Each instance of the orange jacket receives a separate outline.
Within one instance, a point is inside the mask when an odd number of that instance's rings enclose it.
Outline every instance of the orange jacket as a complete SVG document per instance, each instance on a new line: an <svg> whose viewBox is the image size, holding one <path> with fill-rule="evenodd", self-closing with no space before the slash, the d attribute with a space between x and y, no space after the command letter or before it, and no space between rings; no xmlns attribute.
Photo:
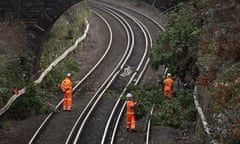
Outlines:
<svg viewBox="0 0 240 144"><path fill-rule="evenodd" d="M134 101L130 99L129 101L128 99L126 106L127 104L126 117L126 128L128 129L130 128L131 130L135 130L136 124L135 117L135 113L134 106L136 105L136 101L135 103Z"/></svg>
<svg viewBox="0 0 240 144"><path fill-rule="evenodd" d="M164 90L172 90L174 82L170 77L168 77L164 80L163 85L164 83Z"/></svg>
<svg viewBox="0 0 240 144"><path fill-rule="evenodd" d="M61 83L61 89L63 93L64 91L64 93L68 91L72 91L72 82L70 78L68 77L66 77Z"/></svg>
<svg viewBox="0 0 240 144"><path fill-rule="evenodd" d="M17 88L14 88L12 91L13 94L19 94L19 92Z"/></svg>
<svg viewBox="0 0 240 144"><path fill-rule="evenodd" d="M127 103L127 115L130 114L135 114L134 105L135 107L136 102L135 102L132 100L128 100Z"/></svg>

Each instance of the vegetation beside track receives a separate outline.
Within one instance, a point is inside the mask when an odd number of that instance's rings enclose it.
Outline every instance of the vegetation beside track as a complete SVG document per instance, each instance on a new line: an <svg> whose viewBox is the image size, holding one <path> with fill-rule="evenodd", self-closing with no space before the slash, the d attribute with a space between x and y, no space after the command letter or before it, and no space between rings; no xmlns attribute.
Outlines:
<svg viewBox="0 0 240 144"><path fill-rule="evenodd" d="M5 75L6 79L4 79L5 85L1 90L2 95L0 99L1 100L0 105L2 107L11 95L11 91L13 86L20 88L26 87L26 93L16 101L14 103L10 109L9 112L10 117L17 119L24 119L30 116L51 111L55 108L49 103L46 100L52 97L59 89L59 84L68 72L74 73L80 70L79 66L76 61L74 54L70 54L67 58L54 68L39 85L34 84L32 78L28 77L24 79L22 78L25 73L31 65L32 58L28 57L27 54L22 54L20 55L16 55L16 60L6 63L6 68L2 71L9 75ZM44 70L50 63L64 52L68 48L73 45L76 39L82 35L85 28L85 21L89 14L88 6L86 5L80 8L78 6L74 6L65 12L55 23L52 28L48 33L44 42L43 47L41 62L41 69ZM2 100L5 95L5 101ZM24 64L20 64L21 61Z"/></svg>
<svg viewBox="0 0 240 144"><path fill-rule="evenodd" d="M136 101L137 101L136 112L136 119L138 120L142 118L145 118L149 116L149 112L154 103L154 113L152 117L153 123L154 125L163 126L170 126L181 129L185 129L191 127L189 126L193 127L194 123L196 120L196 111L194 106L192 94L192 90L186 89L179 89L172 99L167 98L163 93L162 89L163 85L161 84L157 85L151 82L149 82L142 86L137 86L131 85L128 87L128 91L129 91L133 94L135 102Z"/></svg>
<svg viewBox="0 0 240 144"><path fill-rule="evenodd" d="M240 143L240 117L239 113L240 109L239 105L240 101L240 84L239 59L240 61L239 34L240 27L239 24L239 18L240 4L235 1L199 0L201 1L191 1L185 4L180 3L176 9L168 14L169 18L169 22L166 28L166 32L159 37L158 44L151 52L151 64L155 69L160 64L166 65L169 69L173 73L189 84L193 84L206 91L201 91L198 98L203 102L202 105L211 129L211 139L204 132L200 120L197 121L196 130L196 141L199 143L207 143L212 139L216 140L218 143L235 144ZM167 103L170 105L174 103L172 100ZM163 123L162 118L159 118L160 122ZM178 105L179 109L182 105ZM176 103L174 107L178 104Z"/></svg>

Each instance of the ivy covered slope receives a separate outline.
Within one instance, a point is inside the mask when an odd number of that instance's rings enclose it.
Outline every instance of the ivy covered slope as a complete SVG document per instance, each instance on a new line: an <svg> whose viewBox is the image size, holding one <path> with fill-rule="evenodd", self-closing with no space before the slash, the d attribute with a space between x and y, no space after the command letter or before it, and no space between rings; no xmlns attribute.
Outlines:
<svg viewBox="0 0 240 144"><path fill-rule="evenodd" d="M0 74L2 71L5 79L1 79L4 84L0 89L0 107L4 105L12 94L11 93L12 87L16 86L17 88L21 88L26 87L26 91L24 95L17 99L9 109L8 117L15 119L24 119L37 114L46 113L50 111L54 111L55 109L53 104L49 103L49 99L54 98L54 95L59 92L59 85L61 81L65 76L67 72L75 73L79 71L79 65L76 59L76 53L70 53L66 58L53 68L47 75L39 85L36 85L33 78L26 76L26 72L29 72L31 57L27 56L27 52L25 51L19 54L15 54L15 60L9 60L9 62L6 62L6 66L2 68ZM89 10L85 2L80 5L76 5L72 7L60 16L46 36L43 44L43 48L41 60L40 64L41 66L41 73L57 58L67 49L72 46L79 37L81 37L85 29L85 21L89 14ZM81 46L79 44L79 49Z"/></svg>
<svg viewBox="0 0 240 144"><path fill-rule="evenodd" d="M206 17L205 23L206 23L203 27L201 40L199 44L198 60L200 71L199 84L202 86L208 87L209 91L208 95L211 100L210 106L212 113L209 118L212 122L210 123L214 130L213 136L222 143L240 143L240 68L240 7L240 3L236 1L226 0L224 1L213 1L209 3L208 8L205 13Z"/></svg>
<svg viewBox="0 0 240 144"><path fill-rule="evenodd" d="M233 0L202 0L196 1L192 0L186 4L180 3L176 9L168 14L169 18L169 22L166 28L166 32L159 37L158 44L155 48L151 50L151 63L154 68L157 68L159 64L168 66L171 71L186 81L206 90L202 95L207 98L208 103L203 103L206 116L212 131L212 138L221 143L229 144L240 143L240 68L240 5L239 1ZM205 143L203 139L201 143Z"/></svg>

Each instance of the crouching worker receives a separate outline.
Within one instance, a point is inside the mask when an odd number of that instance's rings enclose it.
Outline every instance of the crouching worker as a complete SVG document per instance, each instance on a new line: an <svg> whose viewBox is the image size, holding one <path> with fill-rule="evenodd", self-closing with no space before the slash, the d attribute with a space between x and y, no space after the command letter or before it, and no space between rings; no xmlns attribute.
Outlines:
<svg viewBox="0 0 240 144"><path fill-rule="evenodd" d="M135 113L134 106L135 108L136 103L133 99L133 97L131 93L127 93L126 98L127 98L126 111L126 127L129 132L129 130L134 132L136 131L135 127L136 129Z"/></svg>
<svg viewBox="0 0 240 144"><path fill-rule="evenodd" d="M63 104L63 110L66 111L71 111L72 109L72 86L71 73L68 73L66 77L61 83L61 89L64 95L63 98L64 99Z"/></svg>

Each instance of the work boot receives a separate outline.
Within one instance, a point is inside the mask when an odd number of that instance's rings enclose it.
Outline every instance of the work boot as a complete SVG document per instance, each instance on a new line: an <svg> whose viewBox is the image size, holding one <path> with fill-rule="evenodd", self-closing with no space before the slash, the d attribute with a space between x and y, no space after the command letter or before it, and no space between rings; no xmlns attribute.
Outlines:
<svg viewBox="0 0 240 144"><path fill-rule="evenodd" d="M67 109L63 110L65 112L71 112L73 110L65 110Z"/></svg>
<svg viewBox="0 0 240 144"><path fill-rule="evenodd" d="M131 129L131 132L136 132L136 129Z"/></svg>

